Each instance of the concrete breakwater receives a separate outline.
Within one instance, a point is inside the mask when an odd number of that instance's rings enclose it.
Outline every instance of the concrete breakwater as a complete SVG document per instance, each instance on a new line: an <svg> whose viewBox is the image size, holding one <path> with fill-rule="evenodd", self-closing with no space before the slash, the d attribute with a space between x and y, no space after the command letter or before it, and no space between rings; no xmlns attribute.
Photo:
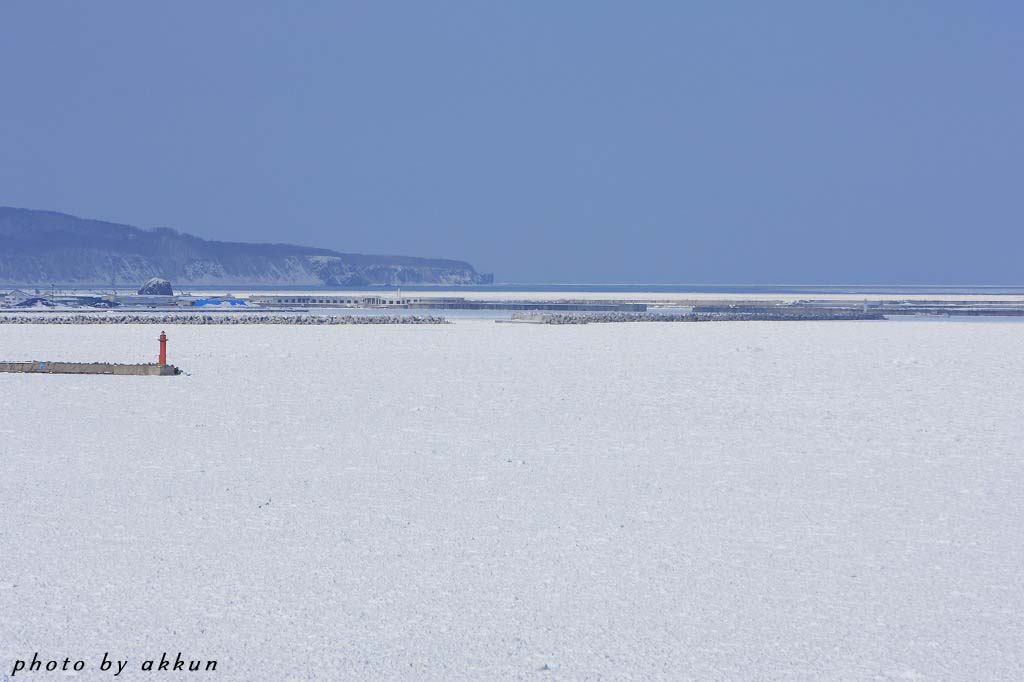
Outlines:
<svg viewBox="0 0 1024 682"><path fill-rule="evenodd" d="M555 313L513 313L512 319L516 321L558 325L619 322L703 322L726 321L803 321L826 320L876 320L885 319L882 314L873 312L847 311L822 311L801 309L797 310L762 312L692 313L590 313L563 314Z"/></svg>
<svg viewBox="0 0 1024 682"><path fill-rule="evenodd" d="M149 324L172 325L274 325L340 325L387 324L447 324L446 318L435 316L405 315L370 315L366 316L271 313L250 313L226 315L218 313L206 314L171 313L167 314L71 313L17 313L13 314L0 314L0 324Z"/></svg>
<svg viewBox="0 0 1024 682"><path fill-rule="evenodd" d="M563 301L542 302L520 301L498 301L492 302L484 301L440 302L436 303L426 300L420 303L397 306L405 308L451 310L512 311L580 312L645 312L648 307L645 303L613 302Z"/></svg>
<svg viewBox="0 0 1024 682"><path fill-rule="evenodd" d="M181 370L172 365L150 364L85 363L30 361L28 362L0 362L0 373L69 374L98 374L132 376L171 376L181 374Z"/></svg>
<svg viewBox="0 0 1024 682"><path fill-rule="evenodd" d="M393 295L319 294L252 295L249 299L250 303L263 306L342 307L378 307L398 309L459 310L494 311L516 310L523 311L581 312L596 311L644 312L648 309L645 303L629 301L611 301L568 299L545 301L523 300L485 300L460 297L409 296Z"/></svg>
<svg viewBox="0 0 1024 682"><path fill-rule="evenodd" d="M815 301L811 300L788 304L781 308L779 304L752 303L736 304L701 304L693 306L693 313L749 313L772 312L780 309L826 311L839 311L864 310L885 315L975 316L1024 317L1024 302L1014 301L921 301L898 300L890 301L880 300L859 302L853 301Z"/></svg>

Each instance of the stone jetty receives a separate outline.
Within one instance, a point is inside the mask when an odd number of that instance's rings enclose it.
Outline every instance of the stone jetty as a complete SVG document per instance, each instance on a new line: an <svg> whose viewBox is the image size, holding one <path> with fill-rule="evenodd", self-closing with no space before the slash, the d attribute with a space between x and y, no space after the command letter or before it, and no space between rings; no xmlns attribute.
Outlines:
<svg viewBox="0 0 1024 682"><path fill-rule="evenodd" d="M885 319L881 313L846 310L819 311L810 309L755 312L689 313L658 313L654 312L640 313L611 312L605 313L539 313L521 312L513 313L512 317L513 321L558 325L621 322L703 322L726 321L811 321L834 320L878 320Z"/></svg>
<svg viewBox="0 0 1024 682"><path fill-rule="evenodd" d="M27 362L0 362L0 373L59 374L80 374L103 375L136 376L174 376L182 373L180 369L172 365L151 363L146 364L87 363L32 361Z"/></svg>

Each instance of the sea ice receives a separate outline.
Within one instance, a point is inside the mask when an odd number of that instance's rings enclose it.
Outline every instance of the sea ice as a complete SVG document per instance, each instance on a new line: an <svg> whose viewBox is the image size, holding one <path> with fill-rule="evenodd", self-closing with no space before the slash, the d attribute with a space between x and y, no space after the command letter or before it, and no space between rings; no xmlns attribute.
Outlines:
<svg viewBox="0 0 1024 682"><path fill-rule="evenodd" d="M170 360L190 374L177 377L0 375L0 662L6 674L15 659L69 657L97 664L104 653L131 662L120 679L150 679L137 668L165 652L217 662L217 680L659 680L1024 680L1024 336L1021 324L880 322L621 324L552 327L469 321L444 326L168 327ZM0 326L0 360L152 361L157 346L152 326Z"/></svg>

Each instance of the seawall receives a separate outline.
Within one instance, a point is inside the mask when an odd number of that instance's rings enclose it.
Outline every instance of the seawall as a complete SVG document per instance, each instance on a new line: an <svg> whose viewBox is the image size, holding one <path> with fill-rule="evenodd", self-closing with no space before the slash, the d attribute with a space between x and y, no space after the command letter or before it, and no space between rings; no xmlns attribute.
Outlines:
<svg viewBox="0 0 1024 682"><path fill-rule="evenodd" d="M556 325L623 322L703 322L726 321L812 321L835 320L881 320L886 318L880 313L872 312L801 309L787 309L783 310L751 313L736 312L720 313L571 313L562 314L554 313L513 313L512 317L514 321Z"/></svg>
<svg viewBox="0 0 1024 682"><path fill-rule="evenodd" d="M318 325L401 324L446 324L447 320L443 317L414 315L368 315L364 316L273 313L246 313L236 314L212 313L208 314L194 313L142 313L134 314L99 312L82 313L25 312L0 314L0 324L149 324L172 325L226 325L249 324Z"/></svg>
<svg viewBox="0 0 1024 682"><path fill-rule="evenodd" d="M170 376L181 374L181 370L172 365L148 364L83 363L32 361L30 362L0 362L0 373L32 373L55 374L96 374L138 376Z"/></svg>

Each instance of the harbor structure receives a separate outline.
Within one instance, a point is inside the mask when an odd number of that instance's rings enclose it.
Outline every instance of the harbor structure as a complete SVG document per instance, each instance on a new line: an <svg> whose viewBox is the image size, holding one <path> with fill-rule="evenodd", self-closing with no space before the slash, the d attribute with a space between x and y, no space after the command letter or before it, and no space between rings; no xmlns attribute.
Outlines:
<svg viewBox="0 0 1024 682"><path fill-rule="evenodd" d="M158 364L163 365L167 365L167 337L164 331L161 331L159 338L158 336L159 346Z"/></svg>
<svg viewBox="0 0 1024 682"><path fill-rule="evenodd" d="M51 374L76 374L138 376L174 376L182 373L180 369L167 363L167 337L165 332L160 333L158 363L124 364L118 363L47 361L22 361L10 362L0 361L0 373Z"/></svg>
<svg viewBox="0 0 1024 682"><path fill-rule="evenodd" d="M249 303L266 306L349 307L363 308L368 307L417 307L431 303L448 304L458 304L466 301L461 297L404 297L399 294L391 295L319 294L298 293L278 295L253 295L249 297Z"/></svg>
<svg viewBox="0 0 1024 682"><path fill-rule="evenodd" d="M353 294L332 295L328 294L304 294L254 295L249 298L251 304L268 307L286 307L325 308L329 307L413 309L514 311L519 310L581 312L645 312L648 306L643 303L612 301L557 301L477 300L460 297L412 297L399 294L362 296Z"/></svg>

